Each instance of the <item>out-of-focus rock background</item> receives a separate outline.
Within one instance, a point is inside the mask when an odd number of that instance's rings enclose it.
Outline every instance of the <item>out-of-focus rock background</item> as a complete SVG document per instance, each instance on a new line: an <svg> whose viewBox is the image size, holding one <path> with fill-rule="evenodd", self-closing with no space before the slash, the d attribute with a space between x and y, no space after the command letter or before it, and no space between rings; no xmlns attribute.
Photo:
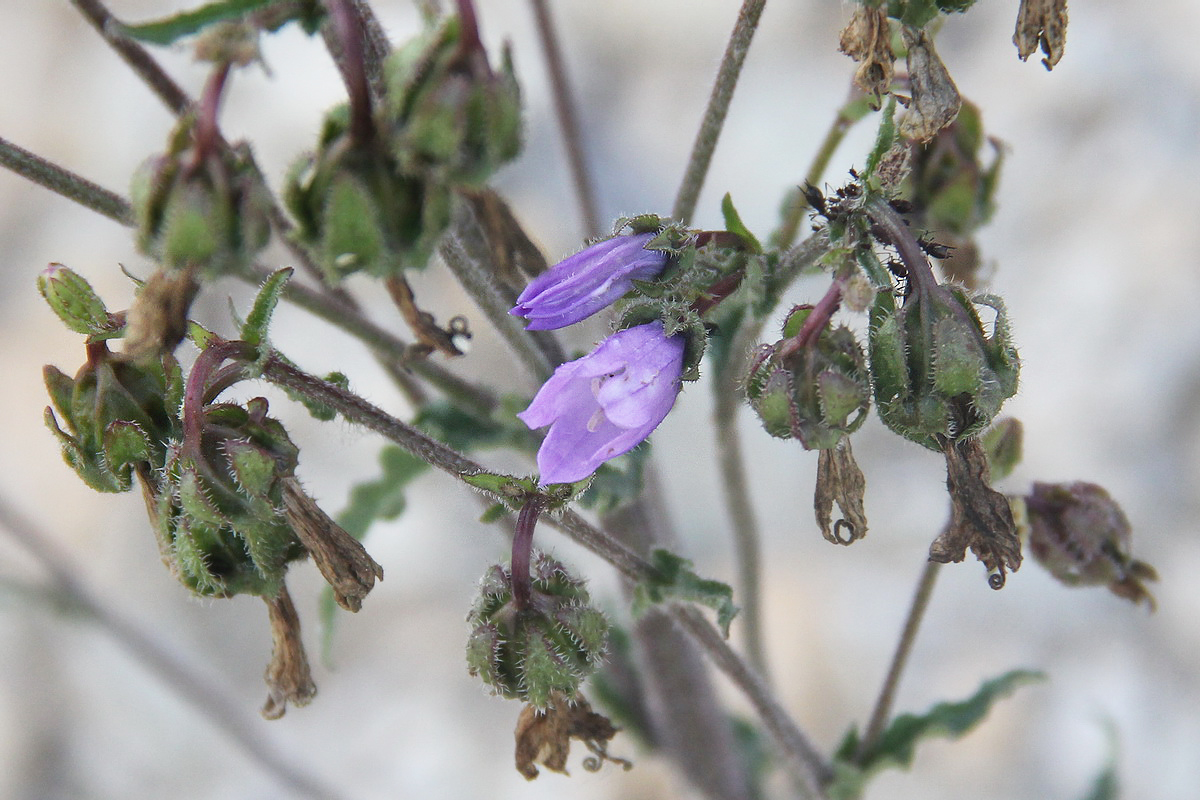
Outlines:
<svg viewBox="0 0 1200 800"><path fill-rule="evenodd" d="M1050 680L1010 698L967 741L924 746L911 773L889 773L868 794L880 798L1080 798L1108 755L1107 728L1115 729L1124 798L1191 799L1200 783L1200 541L1196 536L1200 471L1200 268L1200 58L1195 47L1200 5L1184 0L1142 6L1109 0L1072 4L1066 56L1054 72L1018 60L1010 40L1017 0L986 3L945 25L937 46L964 95L982 107L986 128L1009 145L996 218L980 241L1011 312L1024 362L1021 393L1005 409L1026 423L1026 460L1002 488L1019 492L1033 480L1090 480L1107 486L1135 523L1135 552L1161 572L1154 616L1098 589L1067 590L1030 561L996 593L975 561L945 569L898 700L901 711L967 695L984 679L1019 665L1045 669ZM463 620L478 574L502 552L502 538L476 521L480 506L442 475L422 477L403 520L374 528L367 543L388 574L360 614L339 623L334 669L317 666L317 701L271 724L255 719L270 642L262 604L254 599L197 603L162 568L138 495L96 496L69 472L41 421L43 363L74 371L83 349L37 298L33 277L52 260L85 274L116 309L126 305L132 289L117 264L143 275L149 268L121 227L7 173L0 173L0 370L0 492L63 546L90 586L229 693L263 742L351 798L685 797L688 790L624 737L612 749L638 762L633 772L584 773L576 755L570 779L550 774L529 785L510 766L515 706L489 697L465 674ZM0 539L0 796L15 798L284 798L292 795L95 625L5 588L42 574L7 536ZM814 456L767 436L743 413L756 499L765 528L771 667L781 698L824 749L869 712L929 541L946 514L941 460L869 424L854 445L869 482L870 537L847 550L828 546L810 521ZM627 212L668 211L738 3L554 2L606 220ZM171 117L66 3L0 0L0 134L123 193L133 168L165 141ZM698 209L699 226L719 226L719 199L730 190L750 228L763 234L774 225L779 197L801 177L847 86L853 65L835 47L851 5L815 2L769 3ZM341 97L341 86L319 42L292 29L265 42L270 76L255 68L235 76L221 119L228 138L248 137L276 186L291 159L313 141L322 111ZM477 2L488 43L512 40L528 107L527 150L497 182L552 259L578 248L581 237L528 6L518 0ZM654 442L684 549L705 574L732 581L731 546L711 459L708 386L691 385ZM374 474L378 439L344 424L317 425L279 399L275 406L303 447L301 476L332 512L343 506L349 485ZM361 347L300 312L281 313L274 340L310 371L345 370L361 393L397 412L404 406ZM456 367L526 390L480 319L477 348ZM548 530L543 542L588 573L603 602L619 607L616 583L604 567ZM315 656L318 576L305 564L290 582ZM207 323L229 332L227 296L244 309L248 290L233 283L212 289L196 311ZM442 318L475 309L431 272L418 287ZM836 183L870 146L870 124L851 134L827 175ZM161 52L164 63L194 95L205 77L181 48ZM409 3L385 0L378 10L396 41L416 30ZM140 21L188 3L112 0L117 15ZM382 297L372 297L378 320L401 325ZM797 287L796 300L824 291L816 280Z"/></svg>

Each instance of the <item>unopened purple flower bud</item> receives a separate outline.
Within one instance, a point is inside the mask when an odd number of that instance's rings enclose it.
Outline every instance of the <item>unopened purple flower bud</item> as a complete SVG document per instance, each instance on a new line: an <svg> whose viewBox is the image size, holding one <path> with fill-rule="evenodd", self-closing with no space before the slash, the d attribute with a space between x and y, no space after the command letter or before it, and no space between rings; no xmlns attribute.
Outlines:
<svg viewBox="0 0 1200 800"><path fill-rule="evenodd" d="M634 280L652 280L664 270L668 257L664 251L643 249L655 234L643 233L613 237L593 245L565 259L535 278L520 295L510 314L529 319L528 330L542 330L557 329L581 321L611 304L630 291Z"/></svg>
<svg viewBox="0 0 1200 800"><path fill-rule="evenodd" d="M542 485L579 481L594 472L602 463L629 451L646 439L671 410L679 391L686 342L684 336L666 336L661 322L653 322L619 331L601 342L591 354L559 366L519 418L532 429L551 426L537 456Z"/></svg>

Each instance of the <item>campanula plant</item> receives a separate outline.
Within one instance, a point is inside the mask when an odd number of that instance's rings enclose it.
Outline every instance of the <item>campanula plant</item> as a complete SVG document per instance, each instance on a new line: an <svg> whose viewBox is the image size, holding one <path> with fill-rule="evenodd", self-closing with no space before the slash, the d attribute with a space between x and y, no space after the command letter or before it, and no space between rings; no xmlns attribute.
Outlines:
<svg viewBox="0 0 1200 800"><path fill-rule="evenodd" d="M973 696L896 716L891 702L940 565L975 555L996 590L1022 565L1022 549L1068 586L1097 585L1152 609L1153 567L1133 556L1130 522L1106 490L1087 482L1035 483L1027 496L994 488L1019 460L1021 425L998 415L1019 386L1016 334L1000 297L982 293L974 231L991 216L999 159L984 170L982 114L963 98L932 43L946 16L967 11L974 0L857 0L837 45L859 64L854 95L838 113L806 176L791 175L778 230L759 238L724 195L719 230L692 228L702 187L763 2L746 0L671 212L620 218L604 239L578 141L571 150L587 246L550 267L531 236L564 221L558 213L528 231L490 179L539 159L516 157L526 141L519 66L505 44L498 59L472 0L420 3L425 23L394 48L365 0L222 0L146 25L121 25L98 0L73 0L178 117L163 156L148 162L130 202L0 139L0 162L134 229L143 262L130 310L111 312L81 275L56 265L37 284L56 315L84 341L85 364L74 375L46 368L47 424L69 466L96 491L142 490L163 562L191 592L210 599L250 593L266 602L273 636L265 717L308 703L317 691L284 573L309 555L325 581L327 631L337 606L357 612L384 573L360 540L374 521L396 519L411 500L407 484L429 466L486 495L485 530L500 533L506 559L487 565L465 623L465 669L496 694L525 704L516 721L515 766L525 778L567 769L572 740L588 748L585 770L619 764L638 745L673 764L697 795L714 800L784 797L855 800L882 768L909 764L922 737L965 735L1000 698L1038 675L1017 669L985 681ZM773 518L848 546L867 534L867 483L893 474L872 452L859 467L849 441L873 412L901 440L945 456L948 513L908 555L928 563L868 725L847 722L841 745L822 751L771 686L756 502L772 502ZM346 100L327 113L314 152L297 160L280 188L270 186L249 145L230 145L217 113L237 71L258 59L257 40L292 22L322 36L346 85ZM703 370L714 393L712 424L688 439L687 459L710 442L729 519L705 520L706 538L729 531L735 578L707 579L692 569L693 531L671 531L658 488L699 483L678 458L657 466L644 444ZM285 401L221 397L250 381L268 381L323 421L338 416L387 438L382 477L356 486L336 520L300 485L302 443L281 422ZM278 302L291 301L362 341L403 396L404 420L350 391L347 374L317 377L296 365L320 355L300 340L273 342L268 325ZM432 282L443 268L470 296L529 380L501 390L458 344L477 322L456 311L445 329L417 301L406 275L418 270ZM744 399L794 462L795 488L771 498L746 467L737 410ZM1022 59L1041 45L1050 68L1063 56L1066 0L1023 0L1015 39ZM234 338L208 331L189 318L193 298L222 299L218 276L262 286ZM167 45L191 37L210 77L201 98L188 98L137 40ZM598 590L534 536L543 520L614 568L624 591ZM835 189L816 188L846 129L869 117L877 124L876 144ZM608 310L612 333L572 361L561 330ZM565 136L574 141L570 94L543 7L540 21ZM387 295L408 330L394 331L363 310ZM287 244L297 273L263 263L270 237ZM489 470L478 453L502 445L515 475ZM713 668L746 697L735 713L714 686ZM815 517L791 513L792 495L811 487ZM361 796L364 787L306 787L305 796ZM232 736L227 703L199 704ZM812 287L801 276L826 286L781 314L785 299ZM457 538L431 529L431 547L450 554ZM799 487L808 459L816 460L816 486ZM785 316L782 338L755 346ZM368 689L384 697L413 676ZM280 768L250 741L265 769ZM289 791L307 782L284 770ZM656 482L658 466L682 471ZM363 714L388 713L382 701Z"/></svg>

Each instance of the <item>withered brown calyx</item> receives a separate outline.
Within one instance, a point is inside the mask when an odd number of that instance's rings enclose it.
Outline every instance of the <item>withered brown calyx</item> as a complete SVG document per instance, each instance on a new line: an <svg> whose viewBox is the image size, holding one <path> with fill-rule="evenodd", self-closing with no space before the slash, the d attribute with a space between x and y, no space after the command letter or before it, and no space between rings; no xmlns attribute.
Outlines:
<svg viewBox="0 0 1200 800"><path fill-rule="evenodd" d="M892 49L890 26L885 7L873 8L858 6L840 36L839 50L860 64L854 78L855 84L873 98L873 104L878 107L883 95L887 93L893 79L895 55Z"/></svg>
<svg viewBox="0 0 1200 800"><path fill-rule="evenodd" d="M864 509L865 477L853 457L848 437L844 437L837 447L818 450L819 455L814 503L816 518L825 539L836 544L848 545L864 537L867 531L867 522ZM832 519L832 509L835 501L843 517L834 523Z"/></svg>
<svg viewBox="0 0 1200 800"><path fill-rule="evenodd" d="M1018 571L1022 561L1021 544L1008 499L990 487L989 469L986 454L978 437L955 440L939 436L947 462L947 485L952 504L951 519L945 529L930 546L930 560L941 563L961 562L969 548L989 571L988 583L994 590L1004 587L1007 571Z"/></svg>
<svg viewBox="0 0 1200 800"><path fill-rule="evenodd" d="M1040 47L1045 56L1041 61L1047 70L1051 70L1062 58L1065 46L1065 37L1068 19L1066 0L1022 0L1019 10L1013 40L1018 50L1019 57L1024 61Z"/></svg>
<svg viewBox="0 0 1200 800"><path fill-rule="evenodd" d="M619 730L602 714L595 713L581 693L570 699L557 692L551 705L543 710L529 704L524 707L518 720L515 732L515 761L517 770L529 781L539 776L538 763L550 770L567 774L566 764L572 738L580 740L593 755L582 762L587 771L598 771L606 760L620 765L627 770L633 766L631 762L607 754L607 744Z"/></svg>

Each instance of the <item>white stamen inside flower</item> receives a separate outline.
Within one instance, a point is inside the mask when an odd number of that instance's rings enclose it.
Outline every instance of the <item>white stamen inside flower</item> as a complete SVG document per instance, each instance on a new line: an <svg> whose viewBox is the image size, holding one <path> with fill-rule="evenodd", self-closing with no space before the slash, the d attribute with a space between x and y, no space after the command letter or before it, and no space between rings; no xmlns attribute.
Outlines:
<svg viewBox="0 0 1200 800"><path fill-rule="evenodd" d="M589 420L586 426L588 433L594 433L602 423L606 421L606 417L603 408L597 408Z"/></svg>

